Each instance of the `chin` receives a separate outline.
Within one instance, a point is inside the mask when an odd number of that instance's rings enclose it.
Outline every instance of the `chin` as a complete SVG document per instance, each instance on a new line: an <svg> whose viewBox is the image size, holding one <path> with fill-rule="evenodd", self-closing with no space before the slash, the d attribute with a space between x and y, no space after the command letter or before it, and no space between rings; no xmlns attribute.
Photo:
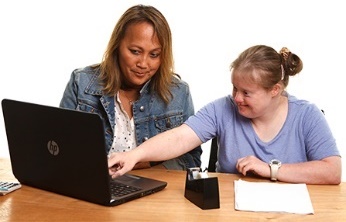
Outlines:
<svg viewBox="0 0 346 222"><path fill-rule="evenodd" d="M252 116L251 113L247 112L243 110L244 111L239 110L239 114L247 118L253 118L253 114Z"/></svg>

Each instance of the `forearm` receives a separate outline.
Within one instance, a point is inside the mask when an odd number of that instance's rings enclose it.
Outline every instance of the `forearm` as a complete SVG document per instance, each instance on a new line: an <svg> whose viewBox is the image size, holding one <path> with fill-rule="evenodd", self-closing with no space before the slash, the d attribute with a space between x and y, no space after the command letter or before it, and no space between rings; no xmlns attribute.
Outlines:
<svg viewBox="0 0 346 222"><path fill-rule="evenodd" d="M294 183L319 184L339 184L341 181L341 158L336 156L332 156L334 157L329 157L319 161L310 161L302 163L288 164L283 164L279 170L277 176L279 181Z"/></svg>
<svg viewBox="0 0 346 222"><path fill-rule="evenodd" d="M134 150L137 153L139 162L152 161L162 161L172 159L190 151L201 144L200 140L191 128L184 124L183 125L168 131L161 133L156 136L151 138L139 146Z"/></svg>

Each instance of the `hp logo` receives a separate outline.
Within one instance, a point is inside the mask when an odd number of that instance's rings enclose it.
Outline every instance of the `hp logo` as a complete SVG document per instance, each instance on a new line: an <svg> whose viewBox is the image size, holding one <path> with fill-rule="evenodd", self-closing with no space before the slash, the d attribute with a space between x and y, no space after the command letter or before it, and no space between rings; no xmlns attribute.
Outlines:
<svg viewBox="0 0 346 222"><path fill-rule="evenodd" d="M47 148L48 146L48 151L53 155L55 156L59 154L59 147L57 143L55 141L51 140L52 141L48 141Z"/></svg>

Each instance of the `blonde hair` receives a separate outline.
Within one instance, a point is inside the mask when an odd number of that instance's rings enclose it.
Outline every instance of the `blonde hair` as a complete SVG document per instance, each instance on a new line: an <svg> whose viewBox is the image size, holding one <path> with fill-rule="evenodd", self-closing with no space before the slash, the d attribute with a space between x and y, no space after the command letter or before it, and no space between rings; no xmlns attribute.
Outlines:
<svg viewBox="0 0 346 222"><path fill-rule="evenodd" d="M244 77L259 84L266 89L270 89L276 84L281 81L285 88L287 87L289 80L289 76L293 76L299 73L303 69L303 64L300 58L296 55L292 53L285 47L282 48L279 53L271 47L263 45L257 45L249 48L240 54L238 58L232 63L230 68L233 69L233 74L236 70L239 74L241 72ZM256 70L259 75L254 77L252 70Z"/></svg>

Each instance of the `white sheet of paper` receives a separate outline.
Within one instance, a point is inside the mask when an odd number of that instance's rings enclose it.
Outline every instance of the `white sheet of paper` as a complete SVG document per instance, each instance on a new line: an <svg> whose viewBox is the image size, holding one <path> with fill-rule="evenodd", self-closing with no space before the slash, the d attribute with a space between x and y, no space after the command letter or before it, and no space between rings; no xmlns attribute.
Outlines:
<svg viewBox="0 0 346 222"><path fill-rule="evenodd" d="M300 214L314 214L314 211L306 184L285 184L270 182L249 182L241 180L234 181L235 203L235 209L243 211L270 212L282 212Z"/></svg>

